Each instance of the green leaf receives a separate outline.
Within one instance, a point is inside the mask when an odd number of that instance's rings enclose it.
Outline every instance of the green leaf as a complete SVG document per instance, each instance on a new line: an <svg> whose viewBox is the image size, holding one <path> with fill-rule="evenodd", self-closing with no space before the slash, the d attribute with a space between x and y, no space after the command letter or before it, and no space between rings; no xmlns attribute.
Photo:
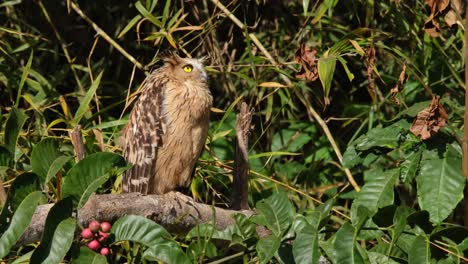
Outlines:
<svg viewBox="0 0 468 264"><path fill-rule="evenodd" d="M334 56L330 56L326 53L324 57L321 57L318 61L318 73L320 81L321 81L325 96L325 98L328 98L329 96L330 91L334 73L336 66L336 62L337 58Z"/></svg>
<svg viewBox="0 0 468 264"><path fill-rule="evenodd" d="M354 142L356 149L362 151L367 150L374 147L380 147L392 149L398 147L400 140L401 134L409 128L409 124L406 120L402 120L394 124L384 128L379 128L379 127L371 129L367 134L360 137Z"/></svg>
<svg viewBox="0 0 468 264"><path fill-rule="evenodd" d="M119 34L117 38L121 38L139 21L142 17L141 15L137 15L131 20Z"/></svg>
<svg viewBox="0 0 468 264"><path fill-rule="evenodd" d="M23 111L16 109L18 108L12 108L12 109L6 122L5 131L5 146L13 157L16 149L16 145L18 138L20 132L27 118L26 113L25 115Z"/></svg>
<svg viewBox="0 0 468 264"><path fill-rule="evenodd" d="M365 263L362 257L356 249L355 240L355 230L349 223L345 223L336 233L336 237L334 243L334 254L336 263L345 264L350 264Z"/></svg>
<svg viewBox="0 0 468 264"><path fill-rule="evenodd" d="M408 254L408 263L429 264L431 259L430 246L429 244L423 236L417 236L414 240L411 246L411 248Z"/></svg>
<svg viewBox="0 0 468 264"><path fill-rule="evenodd" d="M420 148L415 152L411 152L407 155L406 155L404 160L401 164L401 173L400 177L403 182L407 183L411 183L416 174L419 167L422 154L422 148Z"/></svg>
<svg viewBox="0 0 468 264"><path fill-rule="evenodd" d="M418 199L421 209L429 212L431 223L439 224L448 217L463 197L463 192L466 181L462 173L462 161L458 151L451 145L447 145L443 157L439 157L439 153L438 149L431 150L427 150L423 155L420 172L416 179L417 183Z"/></svg>
<svg viewBox="0 0 468 264"><path fill-rule="evenodd" d="M3 233L9 223L11 223L11 217L16 210L26 197L30 194L36 191L40 190L40 183L39 178L36 174L30 173L24 173L18 176L17 176L9 189L7 196L6 202L2 209L0 217L0 233Z"/></svg>
<svg viewBox="0 0 468 264"><path fill-rule="evenodd" d="M389 257L383 254L376 252L368 252L370 263L383 264L398 264L398 262L394 261Z"/></svg>
<svg viewBox="0 0 468 264"><path fill-rule="evenodd" d="M50 248L47 257L41 263L61 263L70 248L73 241L74 234L76 227L76 220L72 218L67 218L69 219L62 220L57 226L50 242Z"/></svg>
<svg viewBox="0 0 468 264"><path fill-rule="evenodd" d="M73 121L72 119L72 124L76 126L89 109L90 103L93 98L100 83L102 75L103 75L103 71L101 71L94 81L89 89L86 93L84 97L80 102L80 104L76 112Z"/></svg>
<svg viewBox="0 0 468 264"><path fill-rule="evenodd" d="M292 205L287 196L286 192L282 191L278 193L274 194L268 198L258 202L256 206L258 214L263 216L267 219L266 224L267 228L271 230L276 236L280 237L283 232L291 225L295 214L293 205Z"/></svg>
<svg viewBox="0 0 468 264"><path fill-rule="evenodd" d="M267 263L275 254L278 250L280 246L281 242L280 238L273 234L270 234L272 235L262 238L257 242L256 249L260 263Z"/></svg>
<svg viewBox="0 0 468 264"><path fill-rule="evenodd" d="M71 263L76 264L106 264L108 263L106 257L103 256L93 251L86 246L82 246L81 248L80 246L80 251L78 257L73 259Z"/></svg>
<svg viewBox="0 0 468 264"><path fill-rule="evenodd" d="M31 156L31 163L32 171L37 174L41 178L41 182L45 183L49 169L55 159L61 155L58 143L55 139L51 138L46 138L42 140L33 148Z"/></svg>
<svg viewBox="0 0 468 264"><path fill-rule="evenodd" d="M295 262L298 263L319 263L320 253L318 245L318 233L316 229L312 225L306 224L305 226L296 232L296 238L293 244L292 250Z"/></svg>
<svg viewBox="0 0 468 264"><path fill-rule="evenodd" d="M126 168L126 163L122 156L108 152L101 152L92 154L86 157L68 171L65 177L63 185L62 197L72 197L75 204L80 208L85 204L91 194L110 177L112 171L116 168Z"/></svg>
<svg viewBox="0 0 468 264"><path fill-rule="evenodd" d="M49 168L47 172L47 177L46 175L45 183L48 183L63 167L72 157L70 156L59 156L53 161Z"/></svg>
<svg viewBox="0 0 468 264"><path fill-rule="evenodd" d="M343 155L343 166L346 168L352 168L357 165L361 163L362 163L362 159L358 154L354 146L348 146L346 150Z"/></svg>
<svg viewBox="0 0 468 264"><path fill-rule="evenodd" d="M0 166L5 167L12 167L13 156L8 150L6 147L0 145Z"/></svg>
<svg viewBox="0 0 468 264"><path fill-rule="evenodd" d="M138 1L135 4L136 9L140 12L141 16L142 15L150 21L155 25L159 27L159 28L163 28L163 25L161 21L154 16Z"/></svg>
<svg viewBox="0 0 468 264"><path fill-rule="evenodd" d="M392 239L392 245L395 243L403 232L407 223L407 218L410 214L414 212L414 209L404 206L400 206L396 209L393 221L394 225Z"/></svg>
<svg viewBox="0 0 468 264"><path fill-rule="evenodd" d="M170 234L162 227L156 223L142 216L131 215L120 217L113 225L112 228L111 233L115 235L115 242L126 240L137 242L144 245L149 247L154 245L160 241L162 237L170 237Z"/></svg>
<svg viewBox="0 0 468 264"><path fill-rule="evenodd" d="M77 220L71 219L73 208L72 200L69 197L56 203L50 210L47 216L43 234L39 245L34 252L31 258L31 263L59 263L64 257L68 251L72 243Z"/></svg>
<svg viewBox="0 0 468 264"><path fill-rule="evenodd" d="M19 105L19 101L21 97L22 90L27 79L29 74L32 63L33 57L33 51L32 49L27 63L23 71L23 72L18 89L16 101L15 106L16 109Z"/></svg>
<svg viewBox="0 0 468 264"><path fill-rule="evenodd" d="M10 251L10 250L16 243L30 224L33 215L38 204L46 202L43 195L40 191L36 191L27 195L24 199L20 204L14 213L7 230L1 235L0 240L0 258L5 257Z"/></svg>
<svg viewBox="0 0 468 264"><path fill-rule="evenodd" d="M174 263L187 264L191 263L190 259L187 256L182 250L179 245L179 244L174 241L168 240L162 240L159 238L154 241L153 245L148 248L143 254L143 258L152 261L159 261L165 263Z"/></svg>
<svg viewBox="0 0 468 264"><path fill-rule="evenodd" d="M189 246L186 251L188 255L189 254L190 254L190 258L196 260L203 260L204 257L211 258L218 256L218 252L216 246L211 242L207 239L199 239L191 242Z"/></svg>
<svg viewBox="0 0 468 264"><path fill-rule="evenodd" d="M361 205L371 213L370 217L377 212L377 209L386 206L393 204L394 200L394 185L395 185L399 175L399 169L394 169L383 172L379 170L370 171L368 178L369 178L363 187L361 191L357 195L357 197L354 201L351 208L351 214L353 225L356 225L359 221L360 218L358 213L358 209Z"/></svg>
<svg viewBox="0 0 468 264"><path fill-rule="evenodd" d="M34 251L29 251L29 252L20 256L13 262L10 264L29 264L30 262L30 258Z"/></svg>

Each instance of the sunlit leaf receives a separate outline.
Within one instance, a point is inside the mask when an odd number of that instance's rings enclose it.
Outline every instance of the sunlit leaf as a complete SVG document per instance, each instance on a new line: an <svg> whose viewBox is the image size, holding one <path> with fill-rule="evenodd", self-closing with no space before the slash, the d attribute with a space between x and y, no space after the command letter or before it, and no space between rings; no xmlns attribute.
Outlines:
<svg viewBox="0 0 468 264"><path fill-rule="evenodd" d="M10 250L15 244L30 224L33 215L37 206L40 204L45 202L45 198L40 191L35 191L26 196L20 204L14 213L9 225L5 232L1 235L0 240L0 258L2 258L8 254Z"/></svg>
<svg viewBox="0 0 468 264"><path fill-rule="evenodd" d="M421 168L419 174L416 179L417 183L418 199L421 209L429 212L431 223L439 224L448 217L463 197L463 192L466 181L461 171L462 161L460 156L454 146L447 144L443 155L439 155L439 149L428 150L424 152L421 162Z"/></svg>
<svg viewBox="0 0 468 264"><path fill-rule="evenodd" d="M58 142L54 139L50 138L45 138L36 145L33 149L31 156L31 162L32 170L40 177L42 182L44 183L47 177L48 172L50 167L56 158L57 158L61 155Z"/></svg>
<svg viewBox="0 0 468 264"><path fill-rule="evenodd" d="M66 175L63 184L62 197L72 197L74 202L78 205L79 208L83 206L89 197L101 184L105 182L114 170L127 168L124 158L120 155L108 152L101 152L92 154L86 157L69 170Z"/></svg>

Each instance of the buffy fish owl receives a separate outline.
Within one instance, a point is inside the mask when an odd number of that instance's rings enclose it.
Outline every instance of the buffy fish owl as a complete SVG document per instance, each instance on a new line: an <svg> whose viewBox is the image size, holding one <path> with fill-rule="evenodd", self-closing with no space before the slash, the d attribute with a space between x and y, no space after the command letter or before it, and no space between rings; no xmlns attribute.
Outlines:
<svg viewBox="0 0 468 264"><path fill-rule="evenodd" d="M182 58L175 54L169 54L164 59L164 65L151 73L145 80L138 100L131 111L128 123L122 132L122 141L124 158L134 166L124 174L122 182L123 192L139 192L145 194L162 194L181 188L188 187L197 161L203 150L208 130L210 109L212 105L212 97L207 82L207 76L201 59Z"/></svg>

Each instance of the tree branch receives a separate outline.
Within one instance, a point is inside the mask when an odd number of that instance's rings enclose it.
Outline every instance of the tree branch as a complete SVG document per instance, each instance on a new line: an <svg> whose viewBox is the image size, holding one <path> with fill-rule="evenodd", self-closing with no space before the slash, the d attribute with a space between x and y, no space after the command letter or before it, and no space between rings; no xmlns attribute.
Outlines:
<svg viewBox="0 0 468 264"><path fill-rule="evenodd" d="M180 193L172 192L163 195L142 195L137 193L92 195L85 206L78 211L77 219L81 226L85 226L92 220L113 222L123 215L138 215L143 216L154 221L162 226L172 233L185 233L198 224L215 220L217 229L222 230L235 222L232 216L237 213L241 213L249 216L253 214L253 211L237 211L224 209L200 203L195 202L190 198ZM40 240L43 232L46 218L53 204L45 204L38 207L35 212L30 225L17 244L24 245L35 242ZM257 233L261 236L267 235L267 230L258 228Z"/></svg>

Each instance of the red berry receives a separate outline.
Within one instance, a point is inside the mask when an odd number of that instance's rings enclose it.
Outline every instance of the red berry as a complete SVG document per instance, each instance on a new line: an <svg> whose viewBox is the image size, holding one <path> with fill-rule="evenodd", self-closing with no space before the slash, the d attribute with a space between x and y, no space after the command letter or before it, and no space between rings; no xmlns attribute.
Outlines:
<svg viewBox="0 0 468 264"><path fill-rule="evenodd" d="M111 229L111 224L108 222L105 222L101 223L100 227L103 232L109 233Z"/></svg>
<svg viewBox="0 0 468 264"><path fill-rule="evenodd" d="M100 253L101 255L105 256L109 254L110 252L109 248L103 247L105 248L101 248Z"/></svg>
<svg viewBox="0 0 468 264"><path fill-rule="evenodd" d="M90 248L92 250L96 251L100 248L100 244L97 240L93 240L87 244L88 248Z"/></svg>
<svg viewBox="0 0 468 264"><path fill-rule="evenodd" d="M82 230L81 235L84 239L89 239L93 237L93 232L88 228L86 228Z"/></svg>
<svg viewBox="0 0 468 264"><path fill-rule="evenodd" d="M104 242L109 236L109 234L101 231L99 231L99 239L98 237L99 242Z"/></svg>
<svg viewBox="0 0 468 264"><path fill-rule="evenodd" d="M89 228L92 232L97 233L99 231L100 227L100 223L97 221L94 220L90 222L88 228L89 226Z"/></svg>

